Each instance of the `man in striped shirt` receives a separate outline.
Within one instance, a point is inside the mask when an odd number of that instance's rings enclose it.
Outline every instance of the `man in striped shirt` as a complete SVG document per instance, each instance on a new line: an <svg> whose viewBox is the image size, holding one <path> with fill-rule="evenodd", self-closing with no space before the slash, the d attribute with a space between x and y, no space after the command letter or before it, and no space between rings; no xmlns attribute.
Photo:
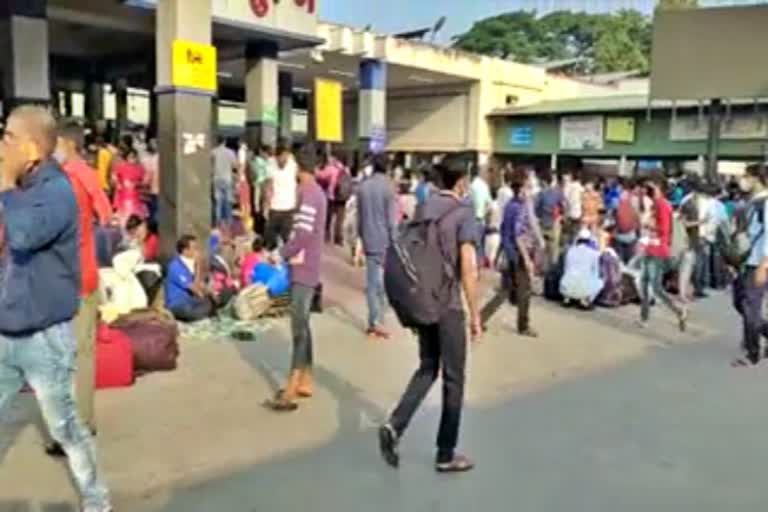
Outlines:
<svg viewBox="0 0 768 512"><path fill-rule="evenodd" d="M297 398L310 398L313 393L312 368L313 363L312 336L310 325L310 311L316 287L320 284L320 264L325 232L327 209L327 199L322 189L317 183L314 173L317 163L315 147L308 145L299 151L295 158L299 169L298 208L294 216L293 228L289 241L280 249L279 256L272 257L274 261L285 260L290 264L292 284L291 299L291 323L293 342L293 354L288 382L284 389L267 405L275 411L295 411L298 407Z"/></svg>

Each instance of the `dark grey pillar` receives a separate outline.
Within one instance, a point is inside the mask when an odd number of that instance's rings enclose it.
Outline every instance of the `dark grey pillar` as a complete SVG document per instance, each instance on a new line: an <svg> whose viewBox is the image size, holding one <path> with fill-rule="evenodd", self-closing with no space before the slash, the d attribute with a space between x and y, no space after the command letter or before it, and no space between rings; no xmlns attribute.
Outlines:
<svg viewBox="0 0 768 512"><path fill-rule="evenodd" d="M65 117L72 117L73 113L72 92L73 91L65 90L63 92L63 109Z"/></svg>
<svg viewBox="0 0 768 512"><path fill-rule="evenodd" d="M216 91L175 87L172 78L172 44L176 39L207 45L211 43L211 0L159 0L157 12L157 33L156 42L157 60L158 129L159 153L161 173L159 211L159 225L162 255L165 259L175 254L175 243L182 234L197 235L202 250L206 252L211 229L211 99L216 95Z"/></svg>
<svg viewBox="0 0 768 512"><path fill-rule="evenodd" d="M128 84L126 79L120 79L115 82L114 86L116 105L116 130L119 138L128 130Z"/></svg>
<svg viewBox="0 0 768 512"><path fill-rule="evenodd" d="M16 106L27 103L40 104L49 104L51 99L50 93L47 9L47 0L1 0L0 5L0 46L2 57L0 61L0 72L2 79L0 86L4 115L8 114Z"/></svg>
<svg viewBox="0 0 768 512"><path fill-rule="evenodd" d="M85 116L90 126L95 126L104 119L104 85L99 81L89 80L85 86L85 97L84 102Z"/></svg>
<svg viewBox="0 0 768 512"><path fill-rule="evenodd" d="M280 71L278 77L279 109L279 131L278 129L279 138L291 142L293 134L292 126L293 114L293 76L290 72Z"/></svg>
<svg viewBox="0 0 768 512"><path fill-rule="evenodd" d="M246 141L250 148L257 148L262 145L267 144L274 147L277 143L279 118L278 109L278 49L276 43L272 42L250 43L246 49Z"/></svg>

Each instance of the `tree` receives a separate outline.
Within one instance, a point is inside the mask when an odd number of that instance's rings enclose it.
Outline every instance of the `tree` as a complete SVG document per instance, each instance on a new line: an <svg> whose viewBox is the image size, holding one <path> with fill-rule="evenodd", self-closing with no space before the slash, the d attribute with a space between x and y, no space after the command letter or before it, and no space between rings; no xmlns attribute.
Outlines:
<svg viewBox="0 0 768 512"><path fill-rule="evenodd" d="M457 48L525 63L554 61L573 58L584 60L575 67L576 72L636 70L647 70L651 41L651 29L649 20L637 11L624 11L614 14L592 14L563 11L553 12L541 17L530 11L517 11L479 21L466 33L456 38L455 44Z"/></svg>

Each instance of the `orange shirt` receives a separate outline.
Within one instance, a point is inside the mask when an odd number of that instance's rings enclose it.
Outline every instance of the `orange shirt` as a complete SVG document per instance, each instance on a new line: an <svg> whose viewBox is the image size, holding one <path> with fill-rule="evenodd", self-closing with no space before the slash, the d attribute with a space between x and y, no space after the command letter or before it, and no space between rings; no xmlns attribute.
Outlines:
<svg viewBox="0 0 768 512"><path fill-rule="evenodd" d="M584 191L582 198L582 219L585 224L596 224L599 219L599 210L603 207L601 195L596 191Z"/></svg>
<svg viewBox="0 0 768 512"><path fill-rule="evenodd" d="M81 283L81 297L87 297L98 289L98 266L94 233L94 221L97 215L101 223L106 223L112 215L108 200L99 186L98 178L94 170L88 167L83 160L76 159L68 161L62 166L71 183L78 207L79 236Z"/></svg>

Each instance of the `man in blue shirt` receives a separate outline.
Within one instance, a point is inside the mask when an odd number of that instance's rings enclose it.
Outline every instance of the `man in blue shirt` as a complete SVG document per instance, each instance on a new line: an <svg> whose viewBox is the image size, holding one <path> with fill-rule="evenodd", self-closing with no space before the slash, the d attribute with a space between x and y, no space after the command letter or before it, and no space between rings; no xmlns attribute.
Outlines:
<svg viewBox="0 0 768 512"><path fill-rule="evenodd" d="M763 165L750 165L742 178L741 186L743 191L749 193L751 197L745 212L746 232L751 244L750 253L745 265L739 271L739 275L733 286L734 306L743 318L743 328L744 336L742 348L745 356L738 359L732 365L740 367L756 365L761 359L761 336L768 336L768 325L763 317L763 301L768 280L768 237L765 232L765 222L768 217L768 175Z"/></svg>
<svg viewBox="0 0 768 512"><path fill-rule="evenodd" d="M558 185L552 184L552 176L550 171L542 173L541 181L544 183L545 188L540 192L536 198L534 210L539 222L543 238L546 245L547 259L547 268L552 265L556 264L560 256L560 242L562 217L566 206L565 196L562 190Z"/></svg>
<svg viewBox="0 0 768 512"><path fill-rule="evenodd" d="M177 243L177 255L168 265L165 287L165 299L166 307L178 321L191 322L200 320L210 317L214 312L214 304L207 292L199 276L200 255L198 241L193 235L183 235Z"/></svg>
<svg viewBox="0 0 768 512"><path fill-rule="evenodd" d="M5 232L0 250L0 400L0 416L26 382L33 388L50 434L65 452L86 512L106 512L111 510L109 494L99 474L92 437L78 413L74 393L74 381L76 342L71 322L79 306L80 287L78 209L71 184L52 156L57 141L56 122L46 108L25 106L14 110L9 117L0 146L0 204Z"/></svg>

